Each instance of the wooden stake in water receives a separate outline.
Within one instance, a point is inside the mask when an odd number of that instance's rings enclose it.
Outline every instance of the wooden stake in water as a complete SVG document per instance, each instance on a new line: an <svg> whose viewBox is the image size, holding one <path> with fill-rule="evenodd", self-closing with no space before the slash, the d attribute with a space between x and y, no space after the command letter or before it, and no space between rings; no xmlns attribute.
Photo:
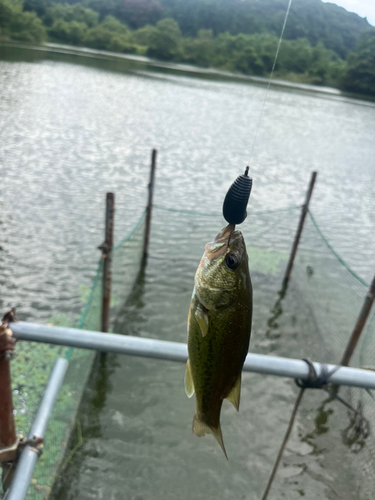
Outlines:
<svg viewBox="0 0 375 500"><path fill-rule="evenodd" d="M114 193L106 193L105 235L105 242L99 247L102 251L103 267L102 298L102 325L101 332L108 332L109 329L110 315L111 285L112 281L112 261L113 241L114 223L115 201Z"/></svg>
<svg viewBox="0 0 375 500"><path fill-rule="evenodd" d="M307 193L305 202L302 208L299 223L295 237L289 260L284 277L283 282L283 289L285 289L288 283L292 270L295 257L303 229L305 219L308 211L309 205L317 175L317 171L313 171L311 177L309 187Z"/></svg>
<svg viewBox="0 0 375 500"><path fill-rule="evenodd" d="M365 299L361 310L354 328L347 346L340 364L344 366L348 366L351 358L358 342L371 310L373 304L375 299L375 274Z"/></svg>
<svg viewBox="0 0 375 500"><path fill-rule="evenodd" d="M148 200L146 216L146 221L144 237L143 253L142 262L142 266L146 265L149 249L150 234L151 226L152 211L153 199L154 183L155 177L156 165L157 149L152 149L151 163L150 178L148 188Z"/></svg>

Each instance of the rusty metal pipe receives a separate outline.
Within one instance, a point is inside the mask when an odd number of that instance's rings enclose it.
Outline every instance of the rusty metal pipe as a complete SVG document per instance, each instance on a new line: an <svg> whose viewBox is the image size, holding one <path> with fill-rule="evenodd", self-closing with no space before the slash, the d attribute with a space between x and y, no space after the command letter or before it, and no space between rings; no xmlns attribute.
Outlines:
<svg viewBox="0 0 375 500"><path fill-rule="evenodd" d="M0 452L15 446L17 442L16 430L14 420L12 390L11 377L10 362L7 356L10 340L7 334L8 323L6 322L0 324ZM6 489L8 482L4 479L7 474L7 468L5 465L8 459L4 459L4 463L2 464L3 474L3 485ZM7 457L10 453L6 453ZM7 477L10 479L11 475Z"/></svg>
<svg viewBox="0 0 375 500"><path fill-rule="evenodd" d="M11 382L10 362L5 357L4 353L0 353L0 450L8 447L12 445L16 442L16 438L15 425L13 415L13 404Z"/></svg>

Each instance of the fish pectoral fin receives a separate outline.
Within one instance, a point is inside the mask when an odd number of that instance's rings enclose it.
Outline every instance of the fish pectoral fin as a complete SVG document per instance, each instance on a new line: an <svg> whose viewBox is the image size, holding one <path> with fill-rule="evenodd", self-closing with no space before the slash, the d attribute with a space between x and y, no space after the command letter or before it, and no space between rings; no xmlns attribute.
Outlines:
<svg viewBox="0 0 375 500"><path fill-rule="evenodd" d="M240 398L241 386L241 372L236 381L236 382L228 396L225 398L233 404L237 411L239 411Z"/></svg>
<svg viewBox="0 0 375 500"><path fill-rule="evenodd" d="M194 434L200 438L206 434L212 434L215 438L219 444L223 451L227 460L228 459L224 444L220 425L215 429L210 427L201 420L199 418L196 414L193 419L193 425L192 429Z"/></svg>
<svg viewBox="0 0 375 500"><path fill-rule="evenodd" d="M200 327L203 338L207 334L208 330L209 323L209 319L207 313L202 310L202 309L198 307L195 312L195 317Z"/></svg>
<svg viewBox="0 0 375 500"><path fill-rule="evenodd" d="M186 366L185 377L185 391L188 398L192 397L195 391L194 384L192 377L190 365L190 363L188 359Z"/></svg>

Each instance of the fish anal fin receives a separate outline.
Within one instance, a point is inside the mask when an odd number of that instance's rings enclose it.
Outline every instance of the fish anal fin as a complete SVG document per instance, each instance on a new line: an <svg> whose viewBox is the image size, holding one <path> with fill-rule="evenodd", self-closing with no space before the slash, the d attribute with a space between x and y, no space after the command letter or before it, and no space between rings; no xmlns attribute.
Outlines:
<svg viewBox="0 0 375 500"><path fill-rule="evenodd" d="M209 323L209 319L207 313L202 310L202 309L198 307L195 312L195 317L200 327L203 338L207 334L208 330Z"/></svg>
<svg viewBox="0 0 375 500"><path fill-rule="evenodd" d="M237 411L239 411L240 400L241 384L241 372L236 381L236 382L228 396L225 398L233 404Z"/></svg>
<svg viewBox="0 0 375 500"><path fill-rule="evenodd" d="M196 414L193 419L193 424L192 428L193 432L196 436L201 437L207 434L212 434L215 438L219 444L224 453L227 460L228 459L224 444L220 424L218 428L211 428L201 420L199 418Z"/></svg>
<svg viewBox="0 0 375 500"><path fill-rule="evenodd" d="M195 391L194 384L192 377L190 365L190 363L188 359L186 366L185 377L185 391L188 398L192 397Z"/></svg>

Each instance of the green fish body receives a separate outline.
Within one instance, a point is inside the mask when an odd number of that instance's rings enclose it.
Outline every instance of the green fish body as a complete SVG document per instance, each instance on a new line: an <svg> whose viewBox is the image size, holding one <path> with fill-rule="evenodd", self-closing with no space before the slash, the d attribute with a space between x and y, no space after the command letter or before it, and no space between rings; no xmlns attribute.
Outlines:
<svg viewBox="0 0 375 500"><path fill-rule="evenodd" d="M185 389L188 396L196 395L196 414L193 420L193 431L198 437L208 433L213 434L226 454L220 426L220 414L223 400L228 399L239 410L242 368L248 351L251 330L252 312L252 290L245 244L241 232L234 230L234 225L227 225L212 242L207 244L195 276L195 285L191 301L188 322L188 346L189 358L186 369L185 380Z"/></svg>

